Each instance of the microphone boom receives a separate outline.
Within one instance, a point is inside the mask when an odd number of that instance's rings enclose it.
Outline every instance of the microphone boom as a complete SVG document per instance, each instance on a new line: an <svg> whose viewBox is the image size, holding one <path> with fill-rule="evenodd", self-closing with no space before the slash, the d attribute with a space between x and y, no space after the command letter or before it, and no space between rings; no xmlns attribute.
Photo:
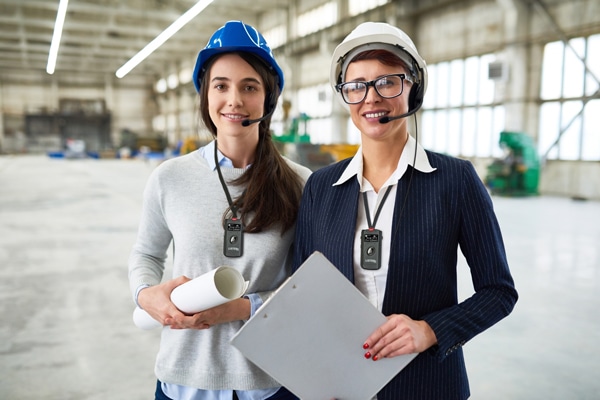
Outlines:
<svg viewBox="0 0 600 400"><path fill-rule="evenodd" d="M268 118L274 113L275 109L275 107L271 108L272 109L260 118L256 119L246 119L241 122L241 125L245 127L255 123L260 122Z"/></svg>
<svg viewBox="0 0 600 400"><path fill-rule="evenodd" d="M385 124L398 119L404 118L411 115L415 113L418 109L414 109L414 110L409 111L406 113L396 116L385 116L380 118L378 122L381 124Z"/></svg>

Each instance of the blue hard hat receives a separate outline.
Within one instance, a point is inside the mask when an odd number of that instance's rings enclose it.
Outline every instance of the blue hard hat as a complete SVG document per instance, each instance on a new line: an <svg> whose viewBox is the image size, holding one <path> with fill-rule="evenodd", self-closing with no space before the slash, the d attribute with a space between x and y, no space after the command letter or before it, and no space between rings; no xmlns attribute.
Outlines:
<svg viewBox="0 0 600 400"><path fill-rule="evenodd" d="M235 52L250 52L262 58L274 71L278 76L278 84L281 94L284 86L284 78L283 73L276 61L269 46L260 32L253 27L240 21L228 21L212 35L207 44L199 53L193 73L193 80L197 91L200 92L200 80L204 72L204 66L208 59L214 55L222 53Z"/></svg>

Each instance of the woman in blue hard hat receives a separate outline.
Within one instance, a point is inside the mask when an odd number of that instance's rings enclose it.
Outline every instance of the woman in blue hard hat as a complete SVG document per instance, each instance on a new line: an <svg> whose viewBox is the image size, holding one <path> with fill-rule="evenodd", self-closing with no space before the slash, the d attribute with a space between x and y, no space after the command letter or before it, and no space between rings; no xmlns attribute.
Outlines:
<svg viewBox="0 0 600 400"><path fill-rule="evenodd" d="M157 378L156 399L219 399L296 399L285 388L249 361L229 344L231 338L262 303L289 275L294 229L302 188L311 171L282 157L273 144L270 134L270 119L284 85L283 74L262 35L251 26L239 21L230 21L215 32L204 49L200 51L193 76L195 86L200 96L200 112L203 123L215 138L209 144L189 154L163 162L151 175L146 187L138 236L129 261L130 286L137 304L164 325L155 367ZM220 306L192 315L182 314L168 298L174 287L225 264L238 269L250 284L245 296ZM173 244L173 278L161 283L167 250Z"/></svg>
<svg viewBox="0 0 600 400"><path fill-rule="evenodd" d="M320 251L387 317L387 321L361 343L356 343L356 352L364 355L366 368L382 359L417 353L416 357L377 394L377 400L418 399L464 400L470 396L462 349L465 343L509 314L517 301L517 294L508 265L500 230L489 195L472 165L467 161L424 150L408 132L408 116L413 115L421 106L427 86L427 67L410 38L400 29L385 23L366 22L354 29L334 51L331 67L331 84L349 111L353 123L361 131L361 146L354 157L316 171L306 183L297 222L294 270L314 251ZM459 303L457 291L457 253L460 248L470 268L475 295Z"/></svg>

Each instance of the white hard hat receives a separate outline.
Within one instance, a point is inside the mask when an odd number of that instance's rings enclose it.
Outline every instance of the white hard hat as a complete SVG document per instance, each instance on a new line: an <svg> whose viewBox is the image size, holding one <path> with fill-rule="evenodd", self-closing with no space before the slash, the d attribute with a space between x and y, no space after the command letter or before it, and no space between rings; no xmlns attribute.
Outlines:
<svg viewBox="0 0 600 400"><path fill-rule="evenodd" d="M376 22L366 22L357 26L335 49L331 60L330 83L336 93L336 85L343 82L348 65L357 54L370 50L386 50L396 55L406 63L414 81L409 100L409 110L415 110L421 107L427 84L427 69L425 60L420 56L413 42L407 34L398 28L386 23Z"/></svg>

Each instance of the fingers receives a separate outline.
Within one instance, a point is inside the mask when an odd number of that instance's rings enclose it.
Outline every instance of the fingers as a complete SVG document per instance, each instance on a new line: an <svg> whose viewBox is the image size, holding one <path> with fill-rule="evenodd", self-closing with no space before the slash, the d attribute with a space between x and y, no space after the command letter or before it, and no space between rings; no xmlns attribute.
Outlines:
<svg viewBox="0 0 600 400"><path fill-rule="evenodd" d="M391 357L418 352L425 351L424 344L421 343L421 323L424 321L415 321L405 315L393 315L388 317L388 320L374 331L372 335L366 340L363 346L365 350L365 358L376 361L382 358Z"/></svg>
<svg viewBox="0 0 600 400"><path fill-rule="evenodd" d="M191 279L187 277L182 275L182 276L177 277L166 282L164 283L168 285L171 290L171 291L176 287L181 285L186 282L191 280Z"/></svg>
<svg viewBox="0 0 600 400"><path fill-rule="evenodd" d="M197 330L209 329L212 325L207 321L198 317L198 314L191 316L187 316L182 314L182 318L176 318L168 319L168 324L171 329L199 329Z"/></svg>
<svg viewBox="0 0 600 400"><path fill-rule="evenodd" d="M175 288L191 280L184 276L180 276L164 283L153 287L154 294L153 299L155 306L154 311L155 319L162 321L163 325L167 325L174 329L208 329L215 325L249 318L251 309L250 300L241 298L233 300L207 310L202 311L194 314L186 314L177 309L174 304L170 301L170 294Z"/></svg>
<svg viewBox="0 0 600 400"><path fill-rule="evenodd" d="M367 350L365 354L365 358L372 358L374 361L385 356L385 354L382 354L382 349L389 345L394 340L395 336L393 332L394 328L394 324L390 324L389 318L388 321L383 324L376 329L363 344L363 348Z"/></svg>
<svg viewBox="0 0 600 400"><path fill-rule="evenodd" d="M187 314L182 314L178 317L173 319L169 324L172 329L197 329L201 330L210 328L212 326L222 323L222 313L223 305L212 308L191 315Z"/></svg>
<svg viewBox="0 0 600 400"><path fill-rule="evenodd" d="M173 289L191 279L184 276L181 276L157 285L151 286L140 291L138 298L138 302L142 308L148 312L153 318L165 325L179 324L180 319L185 315L179 311L171 301L170 296Z"/></svg>

